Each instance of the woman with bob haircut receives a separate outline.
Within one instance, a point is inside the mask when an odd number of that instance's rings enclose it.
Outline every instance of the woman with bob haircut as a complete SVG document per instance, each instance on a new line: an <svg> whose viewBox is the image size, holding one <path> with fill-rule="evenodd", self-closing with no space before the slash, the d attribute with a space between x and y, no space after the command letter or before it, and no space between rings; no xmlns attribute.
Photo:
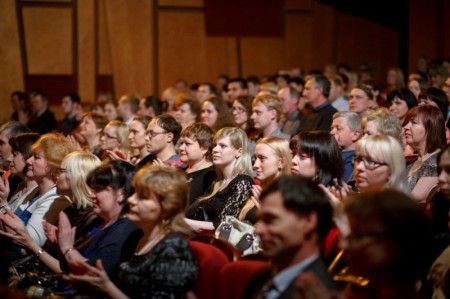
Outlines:
<svg viewBox="0 0 450 299"><path fill-rule="evenodd" d="M327 187L335 186L337 184L341 187L343 180L344 167L341 153L336 140L329 132L321 131L304 131L293 137L290 142L290 147L293 155L292 162L291 173L301 175Z"/></svg>
<svg viewBox="0 0 450 299"><path fill-rule="evenodd" d="M216 175L215 168L212 162L212 152L214 132L209 126L201 123L194 123L183 129L180 135L179 149L180 161L187 165L188 167L185 171L190 184L189 199L190 204L205 194L206 191L216 179Z"/></svg>
<svg viewBox="0 0 450 299"><path fill-rule="evenodd" d="M40 137L42 135L35 133L24 133L12 137L8 140L11 147L11 153L10 157L6 157L6 161L8 162L11 173L21 178L24 181L18 185L8 202L8 198L10 191L10 189L8 180L0 180L0 206L8 206L13 211L28 197L34 197L37 192L37 183L26 176L27 171L26 161L32 154L31 150L32 144L36 142Z"/></svg>
<svg viewBox="0 0 450 299"><path fill-rule="evenodd" d="M80 130L79 133L85 140L88 151L101 158L101 146L100 139L101 133L107 123L107 119L101 114L93 112L87 112L83 114L81 122L79 126Z"/></svg>
<svg viewBox="0 0 450 299"><path fill-rule="evenodd" d="M199 199L190 206L186 214L188 223L195 230L201 229L212 230L225 220L225 216L233 216L237 217L245 203L251 194L251 189L253 184L250 154L248 150L248 140L246 134L242 129L233 127L226 127L218 131L214 137L214 146L212 152L214 166L215 164L217 178L209 190L208 195Z"/></svg>
<svg viewBox="0 0 450 299"><path fill-rule="evenodd" d="M202 122L209 126L215 131L217 131L225 127L233 126L233 122L232 122L230 113L229 112L229 108L225 100L217 96L213 96L208 98L203 102L202 107L201 118Z"/></svg>
<svg viewBox="0 0 450 299"><path fill-rule="evenodd" d="M124 157L130 149L128 140L129 130L128 126L124 122L117 120L112 120L105 126L100 136L101 147L103 151L114 152L120 151Z"/></svg>
<svg viewBox="0 0 450 299"><path fill-rule="evenodd" d="M129 220L139 225L143 232L143 236L139 242L135 253L128 262L122 263L119 268L115 284L111 282L100 260L96 264L96 268L81 261L77 263L78 267L84 269L84 275L71 274L66 277L70 281L88 283L97 290L104 292L109 298L184 298L188 290L192 290L195 286L198 273L198 267L190 247L188 239L190 228L184 220L184 213L188 198L188 185L182 172L171 167L163 165L150 165L142 168L138 171L132 182L136 192L128 200L130 209L126 216Z"/></svg>
<svg viewBox="0 0 450 299"><path fill-rule="evenodd" d="M405 169L405 160L403 156L403 151L398 140L391 136L379 134L365 136L355 145L354 170L354 174L357 191L381 190L389 188L407 193L408 189L406 184Z"/></svg>
<svg viewBox="0 0 450 299"><path fill-rule="evenodd" d="M6 210L6 214L2 215L0 219L7 227L5 232L0 231L1 234L9 238L15 243L21 246L20 240L22 234L28 234L30 238L39 246L43 246L47 238L42 223L44 220L50 223L55 224L58 218L58 213L71 204L71 202L68 198L57 193L56 183L57 177L57 170L60 166L61 162L66 155L74 150L67 138L60 134L48 133L41 136L31 147L31 156L26 160L27 168L26 176L30 180L34 180L37 184L37 191L35 195L23 197L22 202L15 204L15 211L12 211L7 205Z"/></svg>
<svg viewBox="0 0 450 299"><path fill-rule="evenodd" d="M90 196L91 190L86 183L86 178L89 172L100 165L101 161L94 155L90 153L76 151L68 154L61 163L61 167L57 169L57 189L58 193L69 197L72 201L72 205L64 209L64 213L69 217L72 226L77 227L75 238L76 239L86 234L92 227L91 225L96 217L92 210L92 202ZM18 242L30 251L36 253L41 262L55 272L60 272L59 260L43 249L35 242L25 230L20 230L16 238L16 242ZM57 227L47 222L43 222L43 226L49 241L54 244L57 242L56 231Z"/></svg>
<svg viewBox="0 0 450 299"><path fill-rule="evenodd" d="M247 201L240 213L238 219L243 221L246 220L254 224L257 222L257 210L259 207L259 196L264 188L265 188L281 175L289 175L291 170L291 164L292 156L288 141L280 137L272 136L261 138L256 145L254 155L255 161L253 167L256 174L255 179L259 181L260 185L255 184L252 188L252 196Z"/></svg>
<svg viewBox="0 0 450 299"><path fill-rule="evenodd" d="M407 166L407 181L412 197L419 202L424 202L429 192L438 182L437 154L444 145L446 140L444 119L441 112L437 107L430 105L424 105L415 107L409 111L404 129L405 142L416 151L418 158L414 163Z"/></svg>

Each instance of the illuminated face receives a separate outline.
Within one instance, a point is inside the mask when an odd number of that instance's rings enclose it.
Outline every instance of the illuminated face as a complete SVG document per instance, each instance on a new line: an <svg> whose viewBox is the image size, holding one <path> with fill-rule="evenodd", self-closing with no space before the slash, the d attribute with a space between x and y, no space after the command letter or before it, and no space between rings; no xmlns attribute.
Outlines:
<svg viewBox="0 0 450 299"><path fill-rule="evenodd" d="M233 103L232 110L232 115L234 122L237 126L242 127L246 124L248 120L248 116L247 111L245 108L239 101L235 100Z"/></svg>
<svg viewBox="0 0 450 299"><path fill-rule="evenodd" d="M205 101L202 107L202 115L201 113L202 122L207 125L211 127L213 127L216 122L217 122L219 115L218 111L216 109L213 104L208 101Z"/></svg>
<svg viewBox="0 0 450 299"><path fill-rule="evenodd" d="M277 154L273 148L266 144L262 143L261 144L257 144L255 149L254 156L255 157L254 168L256 174L256 178L260 180L260 181L264 181L271 180L278 176L283 165L282 159L278 158Z"/></svg>
<svg viewBox="0 0 450 299"><path fill-rule="evenodd" d="M301 175L307 178L312 180L316 177L317 171L315 163L314 158L305 153L300 153L295 154L292 160L291 173Z"/></svg>
<svg viewBox="0 0 450 299"><path fill-rule="evenodd" d="M217 166L222 168L227 166L234 162L242 153L242 149L237 149L233 146L231 142L230 137L226 136L217 140L212 151L213 155L213 163Z"/></svg>
<svg viewBox="0 0 450 299"><path fill-rule="evenodd" d="M406 101L403 100L397 97L394 97L393 101L390 104L389 110L398 117L401 121L401 122L404 120L409 109L408 108Z"/></svg>
<svg viewBox="0 0 450 299"><path fill-rule="evenodd" d="M180 140L180 145L179 150L180 160L184 163L190 166L191 166L198 162L202 160L207 152L208 149L200 146L197 140L195 140L192 135L191 137L181 137Z"/></svg>
<svg viewBox="0 0 450 299"><path fill-rule="evenodd" d="M363 114L367 112L373 105L373 102L364 91L358 88L353 88L350 94L349 101L349 111L354 112L359 114Z"/></svg>
<svg viewBox="0 0 450 299"><path fill-rule="evenodd" d="M129 220L140 225L145 224L155 225L160 223L162 215L162 207L158 198L155 193L150 190L146 190L146 192L135 192L132 196L128 198L129 210L126 216Z"/></svg>
<svg viewBox="0 0 450 299"><path fill-rule="evenodd" d="M419 117L415 116L416 117L411 118L409 122L404 126L404 136L406 143L412 147L412 148L416 149L424 147L426 143L427 133L422 121Z"/></svg>

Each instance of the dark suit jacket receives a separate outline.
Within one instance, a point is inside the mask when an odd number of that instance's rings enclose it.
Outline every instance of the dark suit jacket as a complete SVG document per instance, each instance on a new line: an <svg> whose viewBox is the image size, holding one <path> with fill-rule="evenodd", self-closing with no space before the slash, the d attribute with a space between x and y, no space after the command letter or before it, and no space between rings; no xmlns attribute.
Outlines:
<svg viewBox="0 0 450 299"><path fill-rule="evenodd" d="M328 104L324 106L310 114L300 116L300 126L299 131L307 131L318 130L329 131L331 130L332 118L335 113L338 112L332 105L328 103Z"/></svg>
<svg viewBox="0 0 450 299"><path fill-rule="evenodd" d="M46 109L44 113L36 118L36 114L33 114L27 125L32 131L40 134L44 134L52 131L56 129L57 125L57 123L53 112L52 112L48 109Z"/></svg>
<svg viewBox="0 0 450 299"><path fill-rule="evenodd" d="M258 272L250 282L246 290L242 299L253 298L258 298L264 285L269 282L272 277L273 267L265 267ZM322 282L329 290L335 289L334 283L331 277L327 271L327 268L321 257L315 260L315 261L305 268L303 272L313 272ZM296 290L295 285L295 278L289 285L286 290L281 293L278 299L285 299L292 298Z"/></svg>

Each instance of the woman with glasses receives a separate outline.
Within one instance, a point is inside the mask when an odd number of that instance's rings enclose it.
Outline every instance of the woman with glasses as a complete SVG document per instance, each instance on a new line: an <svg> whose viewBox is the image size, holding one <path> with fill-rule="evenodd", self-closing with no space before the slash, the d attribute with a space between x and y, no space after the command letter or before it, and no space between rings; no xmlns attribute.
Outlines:
<svg viewBox="0 0 450 299"><path fill-rule="evenodd" d="M364 137L356 144L354 160L354 174L356 190L359 191L380 190L388 188L406 192L407 190L405 174L405 160L403 156L403 151L398 140L390 136L384 135L370 135Z"/></svg>
<svg viewBox="0 0 450 299"><path fill-rule="evenodd" d="M117 120L111 120L105 127L102 132L100 136L100 144L101 148L104 152L108 154L113 153L120 156L125 157L130 149L128 141L129 129L127 125L121 121Z"/></svg>
<svg viewBox="0 0 450 299"><path fill-rule="evenodd" d="M438 182L437 156L446 141L445 130L445 125L443 116L441 112L437 107L430 105L422 105L414 108L409 111L404 129L404 136L406 143L414 149L419 158L413 163L407 166L407 178L409 190L413 198L422 204L431 190Z"/></svg>
<svg viewBox="0 0 450 299"><path fill-rule="evenodd" d="M62 160L68 154L74 150L67 138L60 134L48 133L40 137L31 147L31 155L26 161L26 172L27 180L35 180L37 187L36 193L31 192L15 205L15 209L13 212L8 205L5 208L4 214L1 218L2 222L6 225L6 231L1 234L8 237L17 245L22 246L19 239L21 233L27 233L35 243L42 247L47 239L42 223L44 220L55 225L59 212L72 203L68 198L57 193L56 183L57 177L57 168L59 168Z"/></svg>
<svg viewBox="0 0 450 299"><path fill-rule="evenodd" d="M232 107L232 115L235 126L241 128L247 133L247 137L251 140L258 132L253 126L253 122L251 118L252 110L252 102L255 97L249 96L241 96L236 97L233 102Z"/></svg>

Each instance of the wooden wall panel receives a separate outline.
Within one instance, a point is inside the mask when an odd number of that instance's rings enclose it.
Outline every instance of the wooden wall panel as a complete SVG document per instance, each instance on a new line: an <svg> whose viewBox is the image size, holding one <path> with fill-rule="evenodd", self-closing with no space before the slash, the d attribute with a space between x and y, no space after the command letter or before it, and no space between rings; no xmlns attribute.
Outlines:
<svg viewBox="0 0 450 299"><path fill-rule="evenodd" d="M24 90L24 82L20 49L19 35L17 25L16 10L15 1L0 1L0 67L0 105L3 109L0 109L0 121L3 122L7 120L12 112L10 101L10 94L16 90Z"/></svg>
<svg viewBox="0 0 450 299"><path fill-rule="evenodd" d="M285 44L283 39L277 38L242 38L241 40L242 68L243 76L254 75L270 75L277 72L279 70L288 67L285 62L286 61L285 52Z"/></svg>
<svg viewBox="0 0 450 299"><path fill-rule="evenodd" d="M111 47L108 32L108 27L106 15L106 0L97 0L97 48L97 70L98 74L103 75L112 75Z"/></svg>
<svg viewBox="0 0 450 299"><path fill-rule="evenodd" d="M312 17L310 13L288 13L285 18L285 41L286 63L287 67L291 68L294 67L299 67L306 70L312 69L312 62L311 58L313 54L312 44L310 42L313 30L312 25Z"/></svg>
<svg viewBox="0 0 450 299"><path fill-rule="evenodd" d="M285 8L289 10L311 10L313 1L311 0L284 0L285 2Z"/></svg>
<svg viewBox="0 0 450 299"><path fill-rule="evenodd" d="M29 74L53 74L73 74L73 61L72 56L73 52L72 35L72 12L71 8L55 7L23 7L23 18L25 37L26 52L28 63L28 70Z"/></svg>
<svg viewBox="0 0 450 299"><path fill-rule="evenodd" d="M159 59L159 91L173 84L175 80L182 78L191 83L198 82L212 81L214 83L219 74L224 73L233 76L237 75L236 63L237 59L236 52L236 42L230 38L207 38L205 34L204 21L204 17L202 12L192 11L182 11L162 10L158 13Z"/></svg>
<svg viewBox="0 0 450 299"><path fill-rule="evenodd" d="M385 82L385 73L389 67L398 66L399 60L397 55L399 47L398 33L386 28L380 26L370 21L357 17L341 15L339 19L339 28L337 46L337 52L338 54L336 63L345 63L351 66L354 71L358 72L360 65L366 62L371 62L377 69L377 79L381 82Z"/></svg>
<svg viewBox="0 0 450 299"><path fill-rule="evenodd" d="M204 1L202 0L158 0L158 5L161 6L184 7L203 7ZM155 0L149 0L152 1L157 1Z"/></svg>
<svg viewBox="0 0 450 299"><path fill-rule="evenodd" d="M322 70L326 64L332 63L334 59L336 49L335 30L335 25L336 11L331 7L318 2L314 1L312 7L312 34L311 38L308 42L311 44L312 50L312 55L310 56L311 64L311 68Z"/></svg>
<svg viewBox="0 0 450 299"><path fill-rule="evenodd" d="M151 1L134 1L108 0L105 3L107 32L110 43L111 58L112 64L112 72L114 80L115 92L117 98L126 93L149 94L153 91L153 63L152 58L154 54L153 50L152 37L153 32L152 23L152 8Z"/></svg>
<svg viewBox="0 0 450 299"><path fill-rule="evenodd" d="M91 102L95 99L96 69L95 36L95 2L91 0L78 0L77 3L78 19L77 23L78 25L78 70L78 92L83 102Z"/></svg>

